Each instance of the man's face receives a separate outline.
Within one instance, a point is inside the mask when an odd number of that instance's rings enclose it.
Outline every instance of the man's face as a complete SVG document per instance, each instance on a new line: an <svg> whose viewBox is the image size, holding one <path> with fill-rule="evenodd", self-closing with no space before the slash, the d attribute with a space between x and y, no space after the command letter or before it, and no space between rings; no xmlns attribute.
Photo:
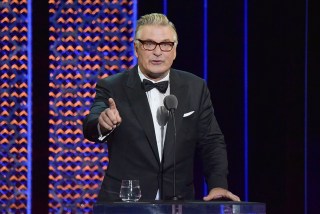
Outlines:
<svg viewBox="0 0 320 214"><path fill-rule="evenodd" d="M176 57L176 45L174 45L173 50L166 52L161 50L158 44L155 49L151 51L144 49L142 43L138 42L135 46L135 54L138 59L138 63L142 73L146 76L156 81L161 79L166 76L173 62ZM141 27L138 39L145 41L153 41L158 43L163 42L174 42L175 34L174 30L169 26L151 25L147 25Z"/></svg>

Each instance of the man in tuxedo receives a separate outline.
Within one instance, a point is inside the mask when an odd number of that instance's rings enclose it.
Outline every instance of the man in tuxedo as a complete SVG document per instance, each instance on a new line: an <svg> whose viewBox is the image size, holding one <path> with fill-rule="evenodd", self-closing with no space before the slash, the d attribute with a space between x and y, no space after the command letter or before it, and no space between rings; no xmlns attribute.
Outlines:
<svg viewBox="0 0 320 214"><path fill-rule="evenodd" d="M142 200L171 199L174 195L173 186L175 182L176 196L185 200L194 200L193 171L195 153L199 154L202 162L204 173L210 192L202 199L206 201L224 198L228 200L240 201L239 197L228 191L227 178L228 168L226 148L223 135L215 118L209 91L204 80L190 73L171 68L173 62L176 57L176 50L178 42L177 32L173 24L162 14L153 13L141 17L138 21L134 42L135 54L139 62L133 69L116 74L104 79L99 80L96 86L96 97L83 125L84 136L91 141L107 142L108 146L109 162L98 197L99 202L120 200L119 192L122 179L134 179L139 180L142 194ZM178 106L174 113L176 129L176 139L174 135L173 118L169 118L167 113L162 106L164 98L169 94L176 95L178 102ZM176 173L176 183L173 178L174 168Z"/></svg>

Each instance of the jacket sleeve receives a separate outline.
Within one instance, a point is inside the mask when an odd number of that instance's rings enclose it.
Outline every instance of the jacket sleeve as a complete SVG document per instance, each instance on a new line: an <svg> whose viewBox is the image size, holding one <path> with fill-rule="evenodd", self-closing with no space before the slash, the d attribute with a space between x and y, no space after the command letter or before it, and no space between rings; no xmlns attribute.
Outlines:
<svg viewBox="0 0 320 214"><path fill-rule="evenodd" d="M214 114L214 110L212 104L209 91L205 83L203 83L201 99L200 100L200 112L198 124L198 138L197 149L201 158L204 173L209 190L216 187L219 187L227 189L228 187L227 179L228 169L227 153L224 138Z"/></svg>
<svg viewBox="0 0 320 214"><path fill-rule="evenodd" d="M85 118L83 122L83 134L85 138L91 141L98 142L100 142L99 137L98 127L97 129L99 115L107 108L108 108L108 99L112 97L112 95L110 91L107 86L108 86L106 79L102 79L100 80L99 80L96 86L96 93L93 104L92 105L89 113Z"/></svg>

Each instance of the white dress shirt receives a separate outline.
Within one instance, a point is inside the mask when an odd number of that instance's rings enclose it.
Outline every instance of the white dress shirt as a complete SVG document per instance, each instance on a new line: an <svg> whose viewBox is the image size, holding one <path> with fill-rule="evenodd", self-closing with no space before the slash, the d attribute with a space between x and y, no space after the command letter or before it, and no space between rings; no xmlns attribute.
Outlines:
<svg viewBox="0 0 320 214"><path fill-rule="evenodd" d="M170 94L170 83L167 90L164 94L160 92L155 88L151 90L146 92L152 116L157 143L158 151L160 161L161 163L163 150L166 131L167 125L163 127L160 126L157 120L157 111L160 106L164 106L163 101L166 96ZM138 72L142 83L143 79L145 79L149 80L154 83L156 82L150 79L149 79L143 75L139 68L138 67ZM161 80L162 81L169 81L169 74Z"/></svg>

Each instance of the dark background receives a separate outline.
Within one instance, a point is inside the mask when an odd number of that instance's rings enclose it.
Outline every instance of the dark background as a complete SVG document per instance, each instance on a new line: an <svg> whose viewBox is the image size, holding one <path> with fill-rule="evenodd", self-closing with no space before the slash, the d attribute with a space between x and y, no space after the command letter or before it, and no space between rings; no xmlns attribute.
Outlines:
<svg viewBox="0 0 320 214"><path fill-rule="evenodd" d="M320 70L319 23L319 7L316 7L316 1L300 0L281 0L256 1L250 0L248 4L248 134L248 200L267 203L267 213L317 213L320 207L316 200L320 193L320 174L319 170L320 142L320 117L319 108L320 78L318 74ZM230 190L245 200L244 145L244 15L244 1L208 0L208 86L211 92L216 116L225 135L229 159L229 182ZM33 94L34 109L33 138L33 213L48 213L48 207L48 103L49 83L48 66L48 4L45 0L33 3L33 50L34 55ZM177 57L173 67L189 71L203 77L203 1L187 0L168 1L167 15L177 28L179 40ZM138 1L138 17L147 13L163 11L163 0ZM203 178L198 174L198 181Z"/></svg>

